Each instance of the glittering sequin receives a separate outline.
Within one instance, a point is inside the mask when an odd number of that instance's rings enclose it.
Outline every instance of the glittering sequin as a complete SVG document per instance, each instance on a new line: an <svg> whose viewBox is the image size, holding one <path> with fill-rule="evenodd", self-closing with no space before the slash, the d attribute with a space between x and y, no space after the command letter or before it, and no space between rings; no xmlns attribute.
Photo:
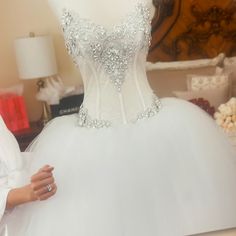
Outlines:
<svg viewBox="0 0 236 236"><path fill-rule="evenodd" d="M79 66L79 57L93 61L97 67L102 67L107 74L117 90L120 92L125 79L127 70L134 60L136 52L143 50L147 53L150 43L150 32L151 28L150 23L150 10L145 5L140 3L136 7L134 11L127 15L127 17L120 24L116 25L110 30L108 30L102 26L94 23L90 20L81 18L78 13L68 9L64 9L61 21L62 28L64 33L67 50L72 57L76 65ZM144 35L138 39L137 39L138 34Z"/></svg>

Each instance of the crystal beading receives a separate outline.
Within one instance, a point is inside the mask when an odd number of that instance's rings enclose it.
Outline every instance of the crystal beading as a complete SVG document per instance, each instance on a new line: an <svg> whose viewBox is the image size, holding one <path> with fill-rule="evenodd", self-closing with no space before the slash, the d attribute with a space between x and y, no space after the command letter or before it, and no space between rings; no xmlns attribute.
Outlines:
<svg viewBox="0 0 236 236"><path fill-rule="evenodd" d="M99 129L100 128L106 128L111 126L111 122L105 120L93 119L89 116L88 111L87 109L82 106L84 105L82 105L78 114L78 126L80 127L95 128Z"/></svg>
<svg viewBox="0 0 236 236"><path fill-rule="evenodd" d="M112 126L112 122L105 120L92 119L89 115L87 109L82 106L84 105L82 105L78 114L78 126L82 127L91 128L105 128L110 127ZM153 96L153 100L151 106L138 114L136 119L129 122L127 123L135 123L140 120L147 119L154 116L155 115L159 112L162 106L160 99L156 96Z"/></svg>
<svg viewBox="0 0 236 236"><path fill-rule="evenodd" d="M110 30L109 30L102 26L94 23L90 19L81 18L78 13L64 8L61 20L62 29L64 33L66 46L68 53L72 56L74 63L78 66L78 61L79 57L94 61L97 67L102 67L107 74L114 85L118 92L120 92L126 76L129 66L134 60L136 52L141 50L148 51L151 37L150 30L151 32L150 17L150 9L145 5L140 3L135 8L121 23L116 25ZM143 35L140 40L136 40L138 33Z"/></svg>
<svg viewBox="0 0 236 236"><path fill-rule="evenodd" d="M117 91L120 93L122 92L122 86L126 78L129 69L132 69L135 62L136 54L141 52L145 55L147 54L151 41L151 27L150 10L144 3L139 3L132 12L125 17L122 22L109 29L101 25L95 23L89 19L83 18L76 12L69 9L64 9L62 13L61 22L62 29L64 33L66 47L74 62L78 67L80 64L80 59L85 61L92 62L95 67L95 71L99 72L103 70ZM78 114L78 126L90 128L102 128L109 127L113 124L111 121L99 119L94 119L89 115L89 111L82 105ZM158 97L154 96L152 104L148 108L137 114L136 119L128 121L128 123L136 122L139 120L151 117L158 113L161 107L161 103Z"/></svg>
<svg viewBox="0 0 236 236"><path fill-rule="evenodd" d="M138 120L140 120L152 117L157 114L160 110L162 106L160 99L156 96L153 96L153 101L151 105L152 106L146 109L145 110L145 111L139 113L136 120L133 121L136 122Z"/></svg>

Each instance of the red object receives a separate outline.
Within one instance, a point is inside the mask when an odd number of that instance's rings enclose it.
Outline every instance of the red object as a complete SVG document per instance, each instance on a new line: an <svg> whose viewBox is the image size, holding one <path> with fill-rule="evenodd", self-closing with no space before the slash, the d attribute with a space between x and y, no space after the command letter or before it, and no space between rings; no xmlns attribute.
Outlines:
<svg viewBox="0 0 236 236"><path fill-rule="evenodd" d="M213 117L215 112L215 108L214 107L210 105L209 101L206 100L202 98L198 98L194 99L188 100L198 106L208 113L209 115Z"/></svg>
<svg viewBox="0 0 236 236"><path fill-rule="evenodd" d="M5 95L0 95L0 114L2 117L6 125L10 131L14 132L25 129L29 128L29 123L26 111L26 109L23 97L21 96L11 94L7 94Z"/></svg>

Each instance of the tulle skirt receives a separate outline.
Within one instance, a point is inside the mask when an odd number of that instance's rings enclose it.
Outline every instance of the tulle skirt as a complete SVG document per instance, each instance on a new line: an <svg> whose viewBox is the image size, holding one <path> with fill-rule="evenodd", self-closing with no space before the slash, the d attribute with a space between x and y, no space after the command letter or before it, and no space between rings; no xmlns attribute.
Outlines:
<svg viewBox="0 0 236 236"><path fill-rule="evenodd" d="M6 223L9 236L143 236L180 236L228 228L236 227L236 153L221 130L206 113L196 106L181 100L169 98L162 99L163 107L155 117L133 124L101 129L90 129L78 127L76 114L54 119L42 132L30 148L34 156L31 168L31 174L43 165L49 164L55 167L54 173L58 188L57 194L49 200L42 202L36 202L16 208L6 219Z"/></svg>

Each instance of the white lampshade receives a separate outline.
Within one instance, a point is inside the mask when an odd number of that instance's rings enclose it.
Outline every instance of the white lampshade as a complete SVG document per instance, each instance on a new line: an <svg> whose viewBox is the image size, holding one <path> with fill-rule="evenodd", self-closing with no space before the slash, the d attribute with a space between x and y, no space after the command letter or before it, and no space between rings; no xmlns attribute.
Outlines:
<svg viewBox="0 0 236 236"><path fill-rule="evenodd" d="M15 40L15 46L16 60L19 73L19 77L22 79L32 79L48 77L57 74L57 65L56 61L54 48L53 43L51 36L39 36L41 37L36 37L20 38Z"/></svg>

